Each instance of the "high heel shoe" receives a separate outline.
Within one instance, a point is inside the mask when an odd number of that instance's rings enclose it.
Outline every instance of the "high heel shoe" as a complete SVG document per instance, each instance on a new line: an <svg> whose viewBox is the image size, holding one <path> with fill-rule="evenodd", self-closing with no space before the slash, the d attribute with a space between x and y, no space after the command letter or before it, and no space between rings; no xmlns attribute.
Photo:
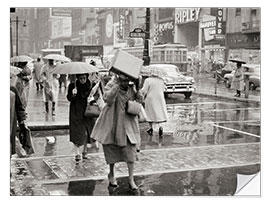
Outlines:
<svg viewBox="0 0 270 203"><path fill-rule="evenodd" d="M163 134L163 128L161 126L159 129L159 136L162 136Z"/></svg>
<svg viewBox="0 0 270 203"><path fill-rule="evenodd" d="M78 162L81 160L81 156L78 154L76 155L75 156L75 161Z"/></svg>
<svg viewBox="0 0 270 203"><path fill-rule="evenodd" d="M136 186L131 186L130 182L129 184L129 189L133 191L137 191L139 189L138 186L134 185Z"/></svg>
<svg viewBox="0 0 270 203"><path fill-rule="evenodd" d="M153 134L153 129L151 128L146 131L151 137Z"/></svg>
<svg viewBox="0 0 270 203"><path fill-rule="evenodd" d="M113 176L112 180L110 176L108 173L109 186L114 187L118 187L118 185L116 180Z"/></svg>
<svg viewBox="0 0 270 203"><path fill-rule="evenodd" d="M88 153L84 152L82 154L82 158L84 159L88 159L87 154Z"/></svg>

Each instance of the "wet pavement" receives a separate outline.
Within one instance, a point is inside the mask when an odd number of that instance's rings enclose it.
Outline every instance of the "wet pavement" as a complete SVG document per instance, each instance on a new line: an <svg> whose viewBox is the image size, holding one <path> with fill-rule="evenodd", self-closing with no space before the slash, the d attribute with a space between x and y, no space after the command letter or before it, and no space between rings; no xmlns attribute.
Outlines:
<svg viewBox="0 0 270 203"><path fill-rule="evenodd" d="M164 136L160 137L155 133L153 137L147 136L148 123L140 123L142 143L141 151L138 155L138 160L135 165L135 181L141 187L135 193L129 190L127 182L127 171L125 163L116 164L116 175L119 185L117 189L109 188L107 179L108 169L103 156L102 147L98 148L89 145L88 152L88 159L75 165L73 146L69 141L68 130L67 131L69 105L65 97L65 89L61 90L56 110L56 116L46 115L43 110L42 93L30 88L28 107L28 125L36 130L32 131L35 150L35 154L30 157L11 159L11 195L156 195L160 196L167 195L234 195L237 190L237 174L245 173L249 175L256 174L260 171L260 105L255 102L238 102L230 95L234 93L221 87L217 90L223 94L224 99L216 97L208 97L199 93L208 90L212 84L205 77L197 80L202 83L190 100L185 100L182 95L174 95L167 100L168 120L163 126L164 130ZM57 141L53 144L49 144L44 136L55 136ZM260 101L260 94L256 90L252 96L254 100ZM48 130L49 126L56 126L56 130ZM41 129L45 126L47 130Z"/></svg>

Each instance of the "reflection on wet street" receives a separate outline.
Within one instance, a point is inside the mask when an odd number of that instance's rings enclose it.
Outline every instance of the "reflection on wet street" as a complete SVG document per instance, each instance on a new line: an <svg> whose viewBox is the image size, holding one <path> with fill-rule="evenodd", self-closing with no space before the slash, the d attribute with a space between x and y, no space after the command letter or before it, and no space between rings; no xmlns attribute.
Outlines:
<svg viewBox="0 0 270 203"><path fill-rule="evenodd" d="M108 180L94 180L74 181L57 184L57 186L49 184L42 185L48 190L51 195L69 195L73 196L80 195L102 195L125 196L131 195L150 196L187 196L191 195L196 196L202 196L206 195L217 196L222 196L233 195L238 188L237 179L237 175L242 174L249 175L258 173L260 169L259 165L251 165L253 166L238 167L224 168L200 170L192 171L169 173L156 174L150 175L136 176L134 181L139 185L139 189L135 191L130 190L128 186L128 177L117 178L119 187L116 188L108 186Z"/></svg>
<svg viewBox="0 0 270 203"><path fill-rule="evenodd" d="M152 137L146 132L149 127L148 123L140 123L141 143L141 152L137 154L138 160L135 164L134 172L136 184L140 186L138 191L131 191L128 185L127 170L124 163L117 164L115 170L119 188L109 188L107 179L108 167L105 162L102 147L97 148L88 144L88 159L77 165L75 163L73 146L69 139L69 129L40 131L32 131L35 153L31 157L14 159L11 162L11 194L16 195L110 195L120 196L127 195L158 196L176 196L180 195L187 196L201 196L206 195L217 196L234 195L239 189L239 174L244 175L246 181L250 180L250 175L257 174L260 170L260 105L209 98L195 95L191 99L187 100L182 97L169 98L167 101L168 121L163 124L164 134L160 137L155 129ZM28 108L29 118L29 123L35 125L59 125L68 126L69 105L65 97L66 92L62 89L60 94L55 117L43 113L42 94L33 94ZM53 135L56 139L55 143L49 143L46 137Z"/></svg>

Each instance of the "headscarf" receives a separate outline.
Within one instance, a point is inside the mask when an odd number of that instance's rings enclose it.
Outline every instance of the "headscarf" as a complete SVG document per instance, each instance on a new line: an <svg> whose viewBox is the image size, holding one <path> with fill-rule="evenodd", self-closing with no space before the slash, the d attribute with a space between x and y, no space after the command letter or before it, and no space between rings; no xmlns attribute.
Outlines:
<svg viewBox="0 0 270 203"><path fill-rule="evenodd" d="M92 88L92 85L89 79L88 78L89 74L77 74L76 77L77 78L76 83L77 92L77 96L84 98L87 98L89 95ZM86 83L82 84L82 82L81 84L78 78L82 75L86 75Z"/></svg>

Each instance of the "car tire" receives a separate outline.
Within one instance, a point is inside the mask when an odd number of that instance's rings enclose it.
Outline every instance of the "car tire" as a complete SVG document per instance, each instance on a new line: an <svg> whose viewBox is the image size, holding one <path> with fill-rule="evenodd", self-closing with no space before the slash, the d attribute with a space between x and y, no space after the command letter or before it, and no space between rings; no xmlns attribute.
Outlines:
<svg viewBox="0 0 270 203"><path fill-rule="evenodd" d="M168 93L164 93L165 100L166 99L170 98L169 97L168 95L170 95Z"/></svg>
<svg viewBox="0 0 270 203"><path fill-rule="evenodd" d="M192 93L193 92L187 92L185 93L184 94L186 99L189 99L191 97Z"/></svg>
<svg viewBox="0 0 270 203"><path fill-rule="evenodd" d="M228 79L225 79L225 86L226 88L230 88L231 86L231 84L230 84Z"/></svg>
<svg viewBox="0 0 270 203"><path fill-rule="evenodd" d="M256 90L256 87L254 83L252 82L250 82L249 85L249 89L252 90Z"/></svg>

